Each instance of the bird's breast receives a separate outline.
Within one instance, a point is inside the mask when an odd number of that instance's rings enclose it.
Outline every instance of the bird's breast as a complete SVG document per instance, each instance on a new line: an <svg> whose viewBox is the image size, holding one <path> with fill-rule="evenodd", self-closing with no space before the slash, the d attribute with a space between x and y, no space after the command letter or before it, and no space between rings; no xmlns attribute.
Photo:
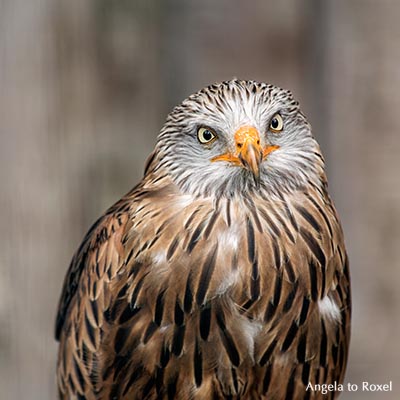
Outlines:
<svg viewBox="0 0 400 400"><path fill-rule="evenodd" d="M210 200L198 200L190 199L186 197L172 202L165 201L162 205L162 214L159 210L160 205L150 203L144 204L136 214L133 223L132 246L139 249L137 257L141 264L146 266L146 277L143 285L148 295L156 299L161 291L166 303L175 304L176 300L183 308L190 310L203 307L216 299L229 301L240 311L244 308L251 311L253 317L263 319L261 308L265 308L273 293L272 287L278 287L277 274L285 256L289 251L284 250L284 242L274 234L273 230L279 223L274 215L267 215L267 222L255 207L242 201L222 200L217 204ZM158 210L157 214L152 219L153 209ZM166 321L173 320L172 311ZM150 222L143 225L143 218Z"/></svg>

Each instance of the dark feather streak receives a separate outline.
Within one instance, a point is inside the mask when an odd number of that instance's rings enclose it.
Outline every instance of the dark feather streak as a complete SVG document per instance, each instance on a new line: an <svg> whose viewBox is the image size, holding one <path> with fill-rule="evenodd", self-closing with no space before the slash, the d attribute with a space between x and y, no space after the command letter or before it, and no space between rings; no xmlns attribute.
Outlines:
<svg viewBox="0 0 400 400"><path fill-rule="evenodd" d="M197 387L200 387L202 383L202 373L203 367L202 358L202 354L198 344L197 339L195 343L194 360L194 368L195 382Z"/></svg>
<svg viewBox="0 0 400 400"><path fill-rule="evenodd" d="M165 368L168 363L170 359L170 352L168 348L163 344L161 348L160 357L160 364L162 368Z"/></svg>
<svg viewBox="0 0 400 400"><path fill-rule="evenodd" d="M135 383L141 376L143 371L141 365L138 365L137 367L136 365L132 372L122 394L122 395L126 395L127 393L132 387Z"/></svg>
<svg viewBox="0 0 400 400"><path fill-rule="evenodd" d="M315 238L307 231L301 228L300 232L305 242L311 251L317 259L323 268L326 264L326 258L324 253Z"/></svg>
<svg viewBox="0 0 400 400"><path fill-rule="evenodd" d="M145 399L149 395L151 391L154 387L156 383L155 377L151 376L144 387L143 386L142 398Z"/></svg>
<svg viewBox="0 0 400 400"><path fill-rule="evenodd" d="M323 319L321 319L321 334L320 353L320 365L324 367L325 365L326 367L327 358L326 360L327 352L327 343L328 339L327 338L327 334L325 326Z"/></svg>
<svg viewBox="0 0 400 400"><path fill-rule="evenodd" d="M247 202L248 206L249 209L252 215L256 226L258 231L261 233L263 232L262 224L261 223L257 213L257 208L251 198L249 198Z"/></svg>
<svg viewBox="0 0 400 400"><path fill-rule="evenodd" d="M191 286L191 275L189 272L189 276L188 276L185 290L184 301L184 311L189 314L192 308L193 296Z"/></svg>
<svg viewBox="0 0 400 400"><path fill-rule="evenodd" d="M233 384L235 389L235 393L238 393L238 388L239 386L236 372L235 368L231 368L231 372Z"/></svg>
<svg viewBox="0 0 400 400"><path fill-rule="evenodd" d="M216 259L217 255L218 245L217 243L214 248L208 256L203 266L200 278L196 295L196 301L198 305L202 304L206 295L210 282L215 266Z"/></svg>
<svg viewBox="0 0 400 400"><path fill-rule="evenodd" d="M117 298L121 299L125 297L128 289L129 288L129 284L125 284L119 291L117 295Z"/></svg>
<svg viewBox="0 0 400 400"><path fill-rule="evenodd" d="M262 356L259 362L260 365L262 366L266 364L269 361L273 351L277 343L277 339L274 339L268 347Z"/></svg>
<svg viewBox="0 0 400 400"><path fill-rule="evenodd" d="M217 323L220 329L220 335L225 349L232 364L237 367L240 363L240 356L233 339L232 336L225 326L225 322L222 313L217 313L216 315Z"/></svg>
<svg viewBox="0 0 400 400"><path fill-rule="evenodd" d="M322 266L321 267L321 285L320 298L322 299L325 295L326 277L326 269L324 265Z"/></svg>
<svg viewBox="0 0 400 400"><path fill-rule="evenodd" d="M116 354L119 354L123 348L127 341L131 333L131 328L129 327L120 327L118 330L114 340L114 349Z"/></svg>
<svg viewBox="0 0 400 400"><path fill-rule="evenodd" d="M128 303L125 308L123 312L121 314L118 321L121 325L122 324L128 321L136 315L140 310L140 308L139 307L135 308L132 308L130 304Z"/></svg>
<svg viewBox="0 0 400 400"><path fill-rule="evenodd" d="M128 354L124 355L117 355L114 360L113 364L114 371L113 378L114 383L122 372L125 376L125 374L130 362L132 357L132 353L128 351Z"/></svg>
<svg viewBox="0 0 400 400"><path fill-rule="evenodd" d="M132 295L130 302L132 308L134 308L136 306L136 302L139 294L141 290L142 286L144 282L144 277L145 279L146 275L143 275L139 280L137 283L133 292Z"/></svg>
<svg viewBox="0 0 400 400"><path fill-rule="evenodd" d="M85 325L88 336L93 347L96 347L95 335L94 328L91 324L87 316L87 314L85 314Z"/></svg>
<svg viewBox="0 0 400 400"><path fill-rule="evenodd" d="M296 232L299 230L298 224L297 223L288 205L286 204L285 203L285 208L286 214L292 226Z"/></svg>
<svg viewBox="0 0 400 400"><path fill-rule="evenodd" d="M346 352L343 342L341 342L339 348L340 349L339 356L339 365L342 370L343 370L345 366Z"/></svg>
<svg viewBox="0 0 400 400"><path fill-rule="evenodd" d="M249 217L247 220L247 239L248 257L250 262L254 264L255 256L255 248L254 229L251 221Z"/></svg>
<svg viewBox="0 0 400 400"><path fill-rule="evenodd" d="M158 295L156 301L154 316L154 322L159 326L160 326L162 321L164 309L164 296L165 290L161 290Z"/></svg>
<svg viewBox="0 0 400 400"><path fill-rule="evenodd" d="M309 298L308 297L304 297L303 300L302 308L300 314L299 322L299 326L303 325L306 320L308 313L310 302Z"/></svg>
<svg viewBox="0 0 400 400"><path fill-rule="evenodd" d="M286 234L289 239L293 244L295 243L295 239L292 233L286 223L283 219L278 212L274 212L274 214L279 223L283 228Z"/></svg>
<svg viewBox="0 0 400 400"><path fill-rule="evenodd" d="M213 212L208 222L208 224L204 232L204 238L207 239L208 239L209 236L218 218L219 214L217 211Z"/></svg>
<svg viewBox="0 0 400 400"><path fill-rule="evenodd" d="M296 278L292 264L290 260L291 259L287 259L286 263L285 264L285 269L286 271L290 282L293 283L295 282Z"/></svg>
<svg viewBox="0 0 400 400"><path fill-rule="evenodd" d="M185 325L181 325L183 326L179 326L175 327L174 332L172 343L172 352L175 356L179 357L181 353L183 348L185 332Z"/></svg>
<svg viewBox="0 0 400 400"><path fill-rule="evenodd" d="M74 357L74 370L79 384L82 392L84 392L86 384L81 370L77 362Z"/></svg>
<svg viewBox="0 0 400 400"><path fill-rule="evenodd" d="M325 212L315 200L311 195L308 195L309 200L311 201L323 218L327 226L329 231L330 237L333 237L333 232L331 224Z"/></svg>
<svg viewBox="0 0 400 400"><path fill-rule="evenodd" d="M143 339L143 343L146 344L148 344L147 343L153 335L157 329L159 327L152 321L151 321L148 326L144 334Z"/></svg>
<svg viewBox="0 0 400 400"><path fill-rule="evenodd" d="M134 253L134 248L132 248L128 254L124 262L126 266L127 265L128 265Z"/></svg>
<svg viewBox="0 0 400 400"><path fill-rule="evenodd" d="M95 320L96 325L99 326L99 313L97 301L90 301L92 311L93 315L93 316Z"/></svg>
<svg viewBox="0 0 400 400"><path fill-rule="evenodd" d="M292 306L297 292L298 286L298 282L296 281L293 285L292 289L287 296L287 297L284 303L283 310L284 313L288 312Z"/></svg>
<svg viewBox="0 0 400 400"><path fill-rule="evenodd" d="M266 322L270 321L273 316L275 313L277 307L270 301L267 306L266 311L264 315L264 321Z"/></svg>
<svg viewBox="0 0 400 400"><path fill-rule="evenodd" d="M257 259L253 263L252 268L252 272L250 290L251 288L251 300L253 301L257 300L260 296L260 278Z"/></svg>
<svg viewBox="0 0 400 400"><path fill-rule="evenodd" d="M178 301L178 299L175 303L174 318L175 324L179 326L183 324L184 320L184 313Z"/></svg>
<svg viewBox="0 0 400 400"><path fill-rule="evenodd" d="M305 386L307 386L309 382L310 376L310 364L307 362L303 364L302 375L302 381Z"/></svg>
<svg viewBox="0 0 400 400"><path fill-rule="evenodd" d="M317 271L316 266L313 260L310 260L308 264L309 268L310 283L312 300L315 301L318 299L318 287L317 275Z"/></svg>
<svg viewBox="0 0 400 400"><path fill-rule="evenodd" d="M178 236L176 236L171 243L167 251L167 255L166 257L168 261L169 261L175 252L177 248L179 241L179 240Z"/></svg>
<svg viewBox="0 0 400 400"><path fill-rule="evenodd" d="M291 400L294 398L295 384L295 378L296 368L293 368L292 372L289 379L287 386L286 397L285 395L285 400Z"/></svg>
<svg viewBox="0 0 400 400"><path fill-rule="evenodd" d="M203 229L204 222L201 222L196 228L191 237L187 247L187 251L190 255L192 252L199 240Z"/></svg>
<svg viewBox="0 0 400 400"><path fill-rule="evenodd" d="M211 305L207 305L203 307L202 308L200 312L200 334L202 339L206 341L208 337L210 331L211 321Z"/></svg>
<svg viewBox="0 0 400 400"><path fill-rule="evenodd" d="M272 241L275 264L274 264L277 269L280 269L281 265L281 255L279 245L276 239Z"/></svg>
<svg viewBox="0 0 400 400"><path fill-rule="evenodd" d="M230 201L231 200L227 199L226 204L226 212L227 224L229 228L231 224L230 205Z"/></svg>
<svg viewBox="0 0 400 400"><path fill-rule="evenodd" d="M333 363L334 366L337 367L338 353L338 346L334 345L332 345L331 350L332 357Z"/></svg>
<svg viewBox="0 0 400 400"><path fill-rule="evenodd" d="M275 235L276 237L280 237L281 234L279 229L272 219L265 210L261 209L259 211L264 220L268 223L267 224L272 231Z"/></svg>
<svg viewBox="0 0 400 400"><path fill-rule="evenodd" d="M263 393L266 394L269 388L270 382L271 382L272 370L273 364L271 363L267 366L263 380Z"/></svg>
<svg viewBox="0 0 400 400"><path fill-rule="evenodd" d="M306 359L306 346L307 338L306 334L302 334L300 337L297 349L297 358L300 363L304 363Z"/></svg>
<svg viewBox="0 0 400 400"><path fill-rule="evenodd" d="M296 207L297 211L299 212L304 219L304 220L308 222L311 227L318 233L320 233L321 229L320 225L314 217L305 207L299 205L297 206Z"/></svg>
<svg viewBox="0 0 400 400"><path fill-rule="evenodd" d="M175 398L176 390L177 392L177 387L178 375L177 375L168 383L167 388L167 392L168 400L172 400Z"/></svg>
<svg viewBox="0 0 400 400"><path fill-rule="evenodd" d="M199 211L200 210L198 207L197 210L196 208L186 222L184 226L185 230L187 230L191 224L194 218Z"/></svg>
<svg viewBox="0 0 400 400"><path fill-rule="evenodd" d="M297 333L299 328L295 321L293 321L288 331L284 341L281 348L283 352L287 350L289 350L288 349L292 343Z"/></svg>
<svg viewBox="0 0 400 400"><path fill-rule="evenodd" d="M273 303L276 307L279 303L280 297L281 297L282 287L282 277L281 273L277 273L276 275L274 291L273 299Z"/></svg>
<svg viewBox="0 0 400 400"><path fill-rule="evenodd" d="M162 396L162 392L164 381L164 373L165 369L161 367L157 367L155 371L155 382L157 395L160 397Z"/></svg>

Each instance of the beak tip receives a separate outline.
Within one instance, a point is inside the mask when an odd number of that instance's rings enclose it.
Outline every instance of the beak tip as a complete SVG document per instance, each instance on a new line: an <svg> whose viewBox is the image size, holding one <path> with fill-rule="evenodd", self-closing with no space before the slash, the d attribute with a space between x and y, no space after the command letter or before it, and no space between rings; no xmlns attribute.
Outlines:
<svg viewBox="0 0 400 400"><path fill-rule="evenodd" d="M244 168L245 168L251 172L255 180L258 181L260 180L260 167L262 160L262 155L259 151L255 145L249 144L244 151L239 154L239 158Z"/></svg>

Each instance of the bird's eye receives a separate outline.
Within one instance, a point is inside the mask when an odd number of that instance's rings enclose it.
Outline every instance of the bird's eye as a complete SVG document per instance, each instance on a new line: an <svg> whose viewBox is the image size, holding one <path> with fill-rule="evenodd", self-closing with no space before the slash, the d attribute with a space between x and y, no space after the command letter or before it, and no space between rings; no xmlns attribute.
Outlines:
<svg viewBox="0 0 400 400"><path fill-rule="evenodd" d="M205 127L200 127L197 132L197 136L200 143L205 144L211 143L213 141L217 138L217 136L213 130L209 128Z"/></svg>
<svg viewBox="0 0 400 400"><path fill-rule="evenodd" d="M272 132L279 132L283 130L283 120L280 114L278 112L277 115L276 113L272 119L271 119L269 127Z"/></svg>

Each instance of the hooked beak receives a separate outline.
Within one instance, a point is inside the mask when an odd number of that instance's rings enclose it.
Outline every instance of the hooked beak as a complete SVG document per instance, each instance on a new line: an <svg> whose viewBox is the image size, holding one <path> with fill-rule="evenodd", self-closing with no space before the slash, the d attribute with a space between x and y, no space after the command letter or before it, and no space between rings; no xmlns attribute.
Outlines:
<svg viewBox="0 0 400 400"><path fill-rule="evenodd" d="M227 161L237 165L242 166L251 171L257 182L259 180L260 172L260 164L272 151L277 150L280 146L267 146L263 149L260 143L260 137L257 129L251 126L243 126L236 131L234 136L235 142L235 154L227 153L221 155L213 158L211 161Z"/></svg>
<svg viewBox="0 0 400 400"><path fill-rule="evenodd" d="M259 176L260 164L262 160L262 149L260 145L260 140L258 131L252 127L241 127L235 134L236 153L238 158L241 162L244 167L251 171L256 179L258 180Z"/></svg>

